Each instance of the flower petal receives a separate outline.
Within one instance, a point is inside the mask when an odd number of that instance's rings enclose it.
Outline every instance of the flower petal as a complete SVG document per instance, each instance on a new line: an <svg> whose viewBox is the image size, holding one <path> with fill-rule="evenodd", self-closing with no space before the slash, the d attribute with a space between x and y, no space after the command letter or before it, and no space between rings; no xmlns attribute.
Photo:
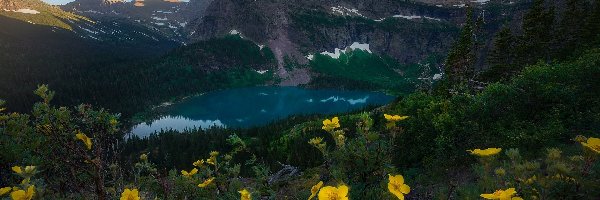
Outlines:
<svg viewBox="0 0 600 200"><path fill-rule="evenodd" d="M410 187L408 185L404 184L400 187L400 191L405 194L409 194L410 192Z"/></svg>

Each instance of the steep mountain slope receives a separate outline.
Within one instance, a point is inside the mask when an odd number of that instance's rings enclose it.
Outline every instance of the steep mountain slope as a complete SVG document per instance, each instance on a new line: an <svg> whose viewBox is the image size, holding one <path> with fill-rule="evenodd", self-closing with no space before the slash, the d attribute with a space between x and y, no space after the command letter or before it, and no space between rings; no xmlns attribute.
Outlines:
<svg viewBox="0 0 600 200"><path fill-rule="evenodd" d="M126 1L108 2L104 0L77 0L61 7L65 10L70 11L99 21L112 20L118 19L134 23L156 32L172 40L184 43L187 42L187 36L186 27L191 19L198 17L200 12L201 14L206 5L202 3L191 3L176 1L153 0L137 1Z"/></svg>
<svg viewBox="0 0 600 200"><path fill-rule="evenodd" d="M273 50L279 63L278 76L291 85L304 84L310 82L305 76L314 76L308 70L285 68L287 61L301 65L308 65L310 55L336 51L336 48L342 50L356 43L367 45L373 54L392 57L401 64L415 64L436 57L434 64L440 67L444 57L457 35L466 15L466 4L452 4L457 2L448 2L448 5L441 5L413 2L387 0L369 1L347 0L326 1L308 0L279 0L271 1L233 0L212 1L203 18L194 21L190 37L194 42L233 33L240 34L260 44L268 46ZM512 3L475 1L469 3L484 20L487 32L490 36L506 21L521 16L516 14L525 9L521 3Z"/></svg>
<svg viewBox="0 0 600 200"><path fill-rule="evenodd" d="M167 38L142 26L118 19L99 21L93 21L88 18L64 11L57 7L46 4L38 0L26 0L22 1L2 0L0 11L0 95L14 110L18 110L28 105L35 99L29 90L39 84L66 85L77 82L74 78L80 74L102 66L108 66L115 63L127 62L161 55L178 45ZM75 101L81 98L75 93L70 98Z"/></svg>
<svg viewBox="0 0 600 200"><path fill-rule="evenodd" d="M57 7L49 5L38 0L0 0L0 15L16 19L30 23L56 27L71 30L73 29L70 22L78 22L82 21L93 22L87 18L64 11Z"/></svg>

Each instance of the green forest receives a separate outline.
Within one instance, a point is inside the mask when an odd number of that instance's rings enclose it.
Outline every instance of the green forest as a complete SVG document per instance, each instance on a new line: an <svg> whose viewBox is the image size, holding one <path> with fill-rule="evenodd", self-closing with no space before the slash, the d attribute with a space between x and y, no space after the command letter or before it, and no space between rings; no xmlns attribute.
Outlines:
<svg viewBox="0 0 600 200"><path fill-rule="evenodd" d="M336 60L319 54L308 66L324 78L307 86L312 87L334 86L331 81L359 88L384 91L401 95L389 105L334 115L294 116L262 127L235 129L217 127L182 131L166 130L141 138L127 133L131 116L167 99L177 99L198 92L235 87L269 84L279 81L272 73L258 74L255 70L274 70L277 65L273 52L235 35L201 42L177 49L156 60L110 65L73 72L77 79L40 85L32 93L39 100L30 108L11 108L10 99L0 101L0 199L320 199L498 199L502 200L537 199L599 199L600 188L600 1L567 0L563 8L551 6L543 0L535 0L517 27L506 26L493 35L485 35L482 16L469 10L465 23L444 61L443 79L426 87L419 86L399 74L415 78L426 72L430 75L442 72L413 70L418 66L402 66L392 59L358 50L348 52ZM81 102L90 103L72 107L62 106ZM487 48L485 38L491 38Z"/></svg>

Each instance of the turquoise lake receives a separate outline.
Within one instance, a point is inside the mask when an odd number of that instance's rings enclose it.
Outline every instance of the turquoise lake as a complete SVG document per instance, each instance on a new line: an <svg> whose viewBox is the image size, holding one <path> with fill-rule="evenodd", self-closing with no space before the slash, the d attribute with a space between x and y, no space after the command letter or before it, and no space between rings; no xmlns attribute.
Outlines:
<svg viewBox="0 0 600 200"><path fill-rule="evenodd" d="M316 90L297 87L251 87L245 88L231 89L207 93L202 95L189 98L167 107L165 114L150 123L142 123L133 127L132 133L141 137L145 137L152 133L162 130L183 130L191 128L208 128L212 126L217 126L237 128L244 128L264 125L294 115L321 114L333 114L357 110L369 106L385 105L396 98L379 92L360 91Z"/></svg>

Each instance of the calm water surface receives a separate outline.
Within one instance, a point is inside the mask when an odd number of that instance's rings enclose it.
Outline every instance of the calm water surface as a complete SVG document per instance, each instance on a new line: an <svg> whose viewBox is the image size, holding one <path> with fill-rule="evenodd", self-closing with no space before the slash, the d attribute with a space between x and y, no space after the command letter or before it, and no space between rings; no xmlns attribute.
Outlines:
<svg viewBox="0 0 600 200"><path fill-rule="evenodd" d="M283 119L292 115L313 114L332 114L356 110L371 105L382 105L391 102L395 97L386 95L382 93L361 91L315 90L296 87L252 87L248 88L231 89L208 93L200 96L189 98L168 107L166 113L158 119L154 120L150 123L137 124L133 129L131 133L144 137L157 131L170 129L181 130L192 128L207 128L212 126L237 127L241 128L264 125L279 119Z"/></svg>

